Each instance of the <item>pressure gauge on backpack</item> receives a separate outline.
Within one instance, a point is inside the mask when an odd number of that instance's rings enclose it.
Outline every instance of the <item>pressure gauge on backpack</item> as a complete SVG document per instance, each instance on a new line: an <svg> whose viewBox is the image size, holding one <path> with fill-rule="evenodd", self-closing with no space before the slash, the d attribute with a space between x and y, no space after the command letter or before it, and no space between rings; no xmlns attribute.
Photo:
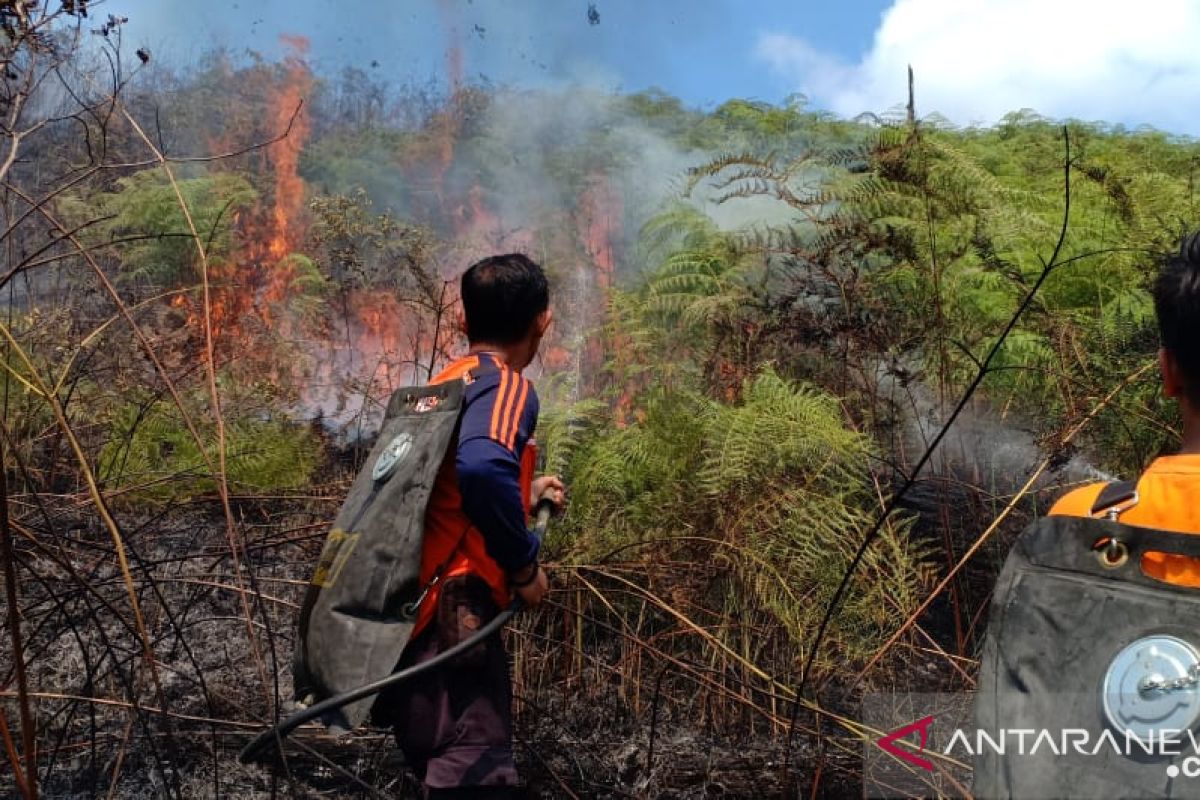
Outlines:
<svg viewBox="0 0 1200 800"><path fill-rule="evenodd" d="M407 456L412 449L414 440L411 434L406 432L396 435L378 457L372 471L373 481L382 482L390 477L399 463Z"/></svg>

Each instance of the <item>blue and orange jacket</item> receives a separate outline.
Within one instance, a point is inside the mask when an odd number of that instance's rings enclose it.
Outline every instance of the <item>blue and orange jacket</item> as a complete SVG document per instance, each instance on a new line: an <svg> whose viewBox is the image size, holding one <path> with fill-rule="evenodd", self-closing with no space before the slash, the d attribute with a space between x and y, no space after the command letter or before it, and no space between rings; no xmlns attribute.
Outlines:
<svg viewBox="0 0 1200 800"><path fill-rule="evenodd" d="M527 526L530 491L537 449L532 440L540 405L532 383L487 352L456 359L431 381L435 384L456 379L467 380L457 437L441 466L427 507L420 584L427 587L443 564L442 580L471 572L486 580L499 607L512 601L507 576L535 561L540 543ZM441 580L424 599L419 610L413 636L425 628L434 616Z"/></svg>

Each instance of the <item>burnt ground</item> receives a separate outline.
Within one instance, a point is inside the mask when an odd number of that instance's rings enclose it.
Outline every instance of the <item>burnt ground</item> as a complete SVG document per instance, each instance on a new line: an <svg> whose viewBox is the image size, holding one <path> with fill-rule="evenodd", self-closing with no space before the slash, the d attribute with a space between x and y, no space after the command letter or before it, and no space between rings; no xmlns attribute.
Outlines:
<svg viewBox="0 0 1200 800"><path fill-rule="evenodd" d="M135 587L155 652L157 680L148 668L108 533L93 516L68 503L31 517L15 540L28 684L35 697L42 796L55 798L266 797L329 798L416 796L417 789L386 732L364 730L340 742L314 729L303 729L288 742L287 757L270 768L239 765L236 752L272 717L272 698L290 699L290 662L297 606L341 492L335 484L298 499L245 499L234 504L247 555L239 570L231 563L224 522L210 498L153 512L118 509ZM676 798L813 796L862 797L861 744L828 720L817 738L811 713L801 713L793 747L787 747L790 704L771 687L697 646L670 618L591 598L580 586L596 584L597 576L560 569L549 607L523 615L508 636L516 660L517 758L531 797ZM898 647L850 692L836 685L822 689L822 705L854 720L862 691L960 691L964 675L927 649ZM968 658L983 638L988 585L1022 519L1015 519L959 586L971 605L940 601L920 623L940 646L953 653L963 630ZM990 507L955 499L952 518L917 493L918 534L943 543L946 520L959 535L949 543L960 554ZM10 731L20 730L10 650L0 651L0 672L7 686L1 706ZM794 659L762 666L789 687L799 667L794 646L781 649ZM0 794L15 795L11 769L0 772ZM652 573L654 564L630 562L622 569ZM256 640L252 646L244 615L249 604ZM669 597L670 581L655 588Z"/></svg>

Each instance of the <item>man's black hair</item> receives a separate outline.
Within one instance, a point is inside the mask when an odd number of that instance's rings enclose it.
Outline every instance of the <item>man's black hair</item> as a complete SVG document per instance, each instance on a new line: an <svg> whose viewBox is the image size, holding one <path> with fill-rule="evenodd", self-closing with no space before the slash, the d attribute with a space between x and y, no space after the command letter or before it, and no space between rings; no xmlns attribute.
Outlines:
<svg viewBox="0 0 1200 800"><path fill-rule="evenodd" d="M541 267L525 255L512 253L488 257L474 264L463 274L461 282L461 295L465 313L468 340L472 343L512 344L524 338L539 315L548 308L549 298L548 283Z"/></svg>
<svg viewBox="0 0 1200 800"><path fill-rule="evenodd" d="M1183 239L1178 253L1170 256L1164 261L1153 291L1162 345L1174 358L1181 371L1187 398L1195 406L1200 408L1200 232L1195 232Z"/></svg>

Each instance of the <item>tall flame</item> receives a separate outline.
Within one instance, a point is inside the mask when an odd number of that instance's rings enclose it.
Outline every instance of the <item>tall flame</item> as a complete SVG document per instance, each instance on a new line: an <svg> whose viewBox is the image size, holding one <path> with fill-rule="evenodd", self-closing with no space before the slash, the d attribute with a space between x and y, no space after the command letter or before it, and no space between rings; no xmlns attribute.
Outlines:
<svg viewBox="0 0 1200 800"><path fill-rule="evenodd" d="M269 147L268 157L274 169L274 192L270 234L266 248L267 267L270 271L265 294L269 304L287 301L293 272L279 262L302 245L305 196L305 186L298 170L300 154L311 132L309 117L302 112L302 105L313 89L313 77L304 59L310 45L306 37L283 35L281 39L289 51L284 61L285 76L282 82L273 93L269 103L275 130L288 131L288 135Z"/></svg>
<svg viewBox="0 0 1200 800"><path fill-rule="evenodd" d="M314 89L314 77L305 60L310 43L300 36L283 36L288 53L278 70L262 72L268 104L263 126L287 135L261 151L274 182L259 206L234 218L242 249L217 269L225 269L212 319L219 334L236 347L239 361L261 375L272 375L285 389L298 390L300 410L343 422L357 418L360 403L383 401L397 387L425 380L451 342L456 281L448 283L438 310L424 310L384 290L336 286L337 299L318 314L300 314L297 263L288 258L308 244L306 186L299 170L301 154L312 131L302 105ZM443 235L452 235L451 249L439 251L440 276L454 276L477 258L503 251L541 252L549 263L583 252L588 268L579 272L584 282L558 299L565 321L554 330L595 331L603 326L621 238L622 202L602 170L590 175L574 209L563 209L539 228L513 223L486 185L455 169L464 108L470 96L463 82L463 58L451 0L440 0L448 36L446 64L450 93L443 109L430 120L425 136L405 152L406 169L414 180L433 180L433 190L408 211ZM579 339L586 344L568 346L568 336L552 332L541 366L556 370L574 366L586 374L598 373L606 352L621 345L590 334Z"/></svg>
<svg viewBox="0 0 1200 800"><path fill-rule="evenodd" d="M617 246L621 233L623 205L620 195L614 190L606 174L596 171L589 176L578 199L577 222L580 239L593 271L586 294L592 301L592 307L585 310L585 326L595 331L606 323L609 294L614 282ZM606 340L604 336L594 335L588 337L584 351L580 354L581 366L584 375L593 378L599 374L601 365L611 356L618 363L628 348L628 342L617 339ZM613 412L618 425L624 425L632 408L633 387L625 383Z"/></svg>
<svg viewBox="0 0 1200 800"><path fill-rule="evenodd" d="M579 199L580 223L580 233L587 253L596 269L596 283L605 295L612 284L615 267L616 243L620 235L623 206L620 196L614 191L606 175L600 172L595 172L589 176Z"/></svg>

